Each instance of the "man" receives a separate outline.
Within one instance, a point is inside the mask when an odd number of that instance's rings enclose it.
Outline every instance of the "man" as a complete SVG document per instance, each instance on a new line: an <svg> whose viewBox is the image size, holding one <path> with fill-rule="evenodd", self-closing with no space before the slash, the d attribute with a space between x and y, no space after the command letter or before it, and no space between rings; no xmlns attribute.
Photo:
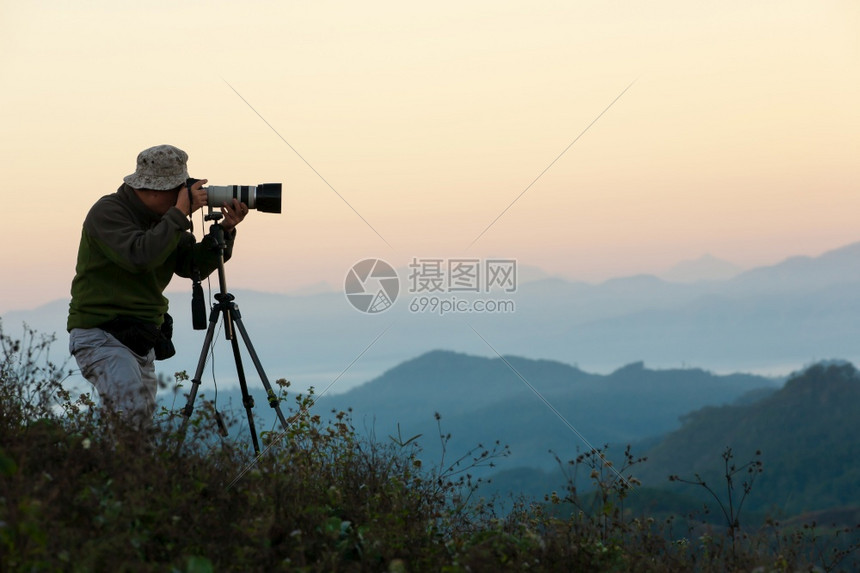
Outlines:
<svg viewBox="0 0 860 573"><path fill-rule="evenodd" d="M126 177L117 191L98 200L89 212L83 224L67 325L70 336L70 353L74 355L83 375L98 391L103 407L117 412L130 424L143 429L152 422L157 388L154 360L169 357L173 347L169 342L172 321L167 314L168 301L162 294L174 274L188 278L196 271L204 278L219 266L219 254L209 236L196 243L188 216L207 203L206 179L200 180L188 188L187 153L171 145L160 145L142 151L137 158L136 172ZM229 259L235 236L235 228L249 211L247 206L235 199L221 207L226 247L223 259ZM166 346L170 349L158 356L155 351Z"/></svg>

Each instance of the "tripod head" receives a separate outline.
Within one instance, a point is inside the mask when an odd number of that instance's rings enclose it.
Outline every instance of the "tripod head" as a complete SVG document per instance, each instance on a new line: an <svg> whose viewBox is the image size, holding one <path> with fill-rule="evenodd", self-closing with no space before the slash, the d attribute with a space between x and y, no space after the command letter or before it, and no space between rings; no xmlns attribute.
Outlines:
<svg viewBox="0 0 860 573"><path fill-rule="evenodd" d="M223 258L223 251L226 247L224 236L223 228L220 224L220 220L225 216L219 211L214 211L212 205L207 205L208 213L204 216L204 220L213 222L210 228L209 236L211 236L215 243L214 248L216 250L220 250Z"/></svg>
<svg viewBox="0 0 860 573"><path fill-rule="evenodd" d="M217 221L223 218L223 214L219 211L213 211L213 207L210 203L207 207L208 211L206 215L204 216L204 220L209 221Z"/></svg>

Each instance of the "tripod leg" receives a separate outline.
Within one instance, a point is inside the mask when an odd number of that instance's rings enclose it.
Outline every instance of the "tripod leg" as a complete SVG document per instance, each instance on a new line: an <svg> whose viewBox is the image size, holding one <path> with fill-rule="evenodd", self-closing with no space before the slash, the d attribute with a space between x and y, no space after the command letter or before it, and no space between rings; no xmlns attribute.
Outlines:
<svg viewBox="0 0 860 573"><path fill-rule="evenodd" d="M188 421L193 411L193 406L201 381L203 372L214 336L220 310L216 304L210 313L209 324L199 358L186 405L182 411L183 419L180 430L180 437L183 441Z"/></svg>
<svg viewBox="0 0 860 573"><path fill-rule="evenodd" d="M234 308L234 323L238 328L254 365L259 375L267 393L267 397L270 405L276 412L280 422L285 432L287 431L288 425L278 403L278 400L267 377L242 321L238 308Z"/></svg>
<svg viewBox="0 0 860 573"><path fill-rule="evenodd" d="M231 327L229 331L232 335L230 339L243 400L243 404L246 410L253 445L255 453L259 455L259 444L253 417L253 411L254 401L248 391L244 370L241 358L240 350L237 338L232 328L232 324L239 320L238 315L238 310L231 301L225 313L226 320L230 321Z"/></svg>

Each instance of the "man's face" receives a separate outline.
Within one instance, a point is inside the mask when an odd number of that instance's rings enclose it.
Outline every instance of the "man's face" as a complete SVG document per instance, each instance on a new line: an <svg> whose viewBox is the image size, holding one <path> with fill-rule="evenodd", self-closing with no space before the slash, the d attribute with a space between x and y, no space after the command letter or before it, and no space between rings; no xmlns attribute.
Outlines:
<svg viewBox="0 0 860 573"><path fill-rule="evenodd" d="M146 190L138 190L138 195L147 207L158 215L163 216L170 208L176 204L180 192L184 191L185 187L184 185L171 190L164 191Z"/></svg>

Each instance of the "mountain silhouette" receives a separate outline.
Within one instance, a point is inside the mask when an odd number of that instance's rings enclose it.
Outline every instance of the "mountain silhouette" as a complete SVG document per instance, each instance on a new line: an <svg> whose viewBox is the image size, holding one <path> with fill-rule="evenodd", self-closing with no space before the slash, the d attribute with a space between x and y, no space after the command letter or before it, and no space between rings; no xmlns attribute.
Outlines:
<svg viewBox="0 0 860 573"><path fill-rule="evenodd" d="M639 476L645 485L653 487L665 486L668 474L690 477L697 473L710 484L724 489L721 453L728 447L732 448L735 463L740 466L760 451L765 470L756 480L747 504L750 511L766 511L774 515L794 515L811 511L857 505L860 494L860 375L852 364L838 361L818 363L789 379L783 388L755 402L743 405L710 406L684 416L682 427L666 436L659 444L646 453L648 460ZM677 486L684 493L704 493L693 486ZM738 478L738 488L747 475Z"/></svg>
<svg viewBox="0 0 860 573"><path fill-rule="evenodd" d="M778 385L776 380L745 374L717 375L698 369L650 370L640 362L623 367L608 375L592 374L556 361L526 359L512 356L492 359L447 351L432 351L398 365L372 381L342 394L322 397L317 404L321 411L351 409L357 426L372 429L377 435L422 434L421 444L426 448L431 459L438 453L438 431L435 414L440 413L443 433L452 433L451 451L465 451L476 443L491 444L498 440L511 446L512 458L506 465L552 466L554 461L548 450L571 456L586 446L583 439L595 445L636 441L665 433L679 426L679 417L702 406L731 403L750 390Z"/></svg>
<svg viewBox="0 0 860 573"><path fill-rule="evenodd" d="M516 302L515 312L446 316L412 312L405 276L393 308L372 315L355 310L343 291L294 295L233 290L255 348L271 378L289 378L296 388L327 388L337 379L329 392L341 392L374 378L401 363L437 347L492 359L497 351L533 359L548 359L606 373L621 365L639 361L663 369L688 364L723 372L753 371L784 374L819 359L834 356L859 361L860 320L860 242L813 257L792 257L778 264L748 270L728 280L681 284L646 275L618 278L595 284L534 276L512 293L502 295ZM160 372L193 371L204 335L191 329L190 288L169 292L177 356L159 365ZM55 301L32 310L3 313L3 328L13 336L23 321L42 332L59 335L51 356L67 356L65 328L68 301ZM216 361L215 371L221 384L236 385L236 377L223 336L216 336L216 354L229 359ZM389 324L393 325L376 343L372 342ZM180 288L187 283L179 280L170 288Z"/></svg>

